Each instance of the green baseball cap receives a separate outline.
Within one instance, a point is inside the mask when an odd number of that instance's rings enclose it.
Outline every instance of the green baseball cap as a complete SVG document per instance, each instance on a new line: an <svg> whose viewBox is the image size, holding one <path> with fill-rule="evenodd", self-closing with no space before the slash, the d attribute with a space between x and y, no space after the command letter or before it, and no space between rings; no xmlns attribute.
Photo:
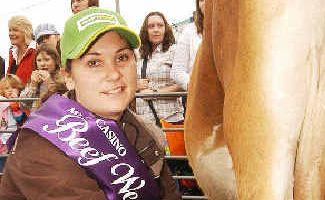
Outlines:
<svg viewBox="0 0 325 200"><path fill-rule="evenodd" d="M82 11L69 18L65 24L64 32L63 32L60 43L61 53L61 58L62 66L65 66L68 59L75 59L80 57L88 48L91 43L102 33L113 30L119 33L129 44L134 50L140 46L140 39L138 35L133 30L129 29L124 19L118 14L112 11L96 7L91 7Z"/></svg>

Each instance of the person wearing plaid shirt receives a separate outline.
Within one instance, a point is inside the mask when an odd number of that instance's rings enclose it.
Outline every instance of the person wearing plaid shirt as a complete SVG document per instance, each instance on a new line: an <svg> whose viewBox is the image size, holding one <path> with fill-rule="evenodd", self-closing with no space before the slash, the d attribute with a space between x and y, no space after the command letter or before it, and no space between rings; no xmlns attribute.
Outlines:
<svg viewBox="0 0 325 200"><path fill-rule="evenodd" d="M140 32L140 36L142 43L140 49L140 58L138 61L137 69L138 77L138 92L142 93L163 92L174 92L181 91L181 87L175 83L175 81L171 79L170 75L175 49L175 39L171 28L168 24L163 14L159 12L151 12L146 17ZM149 105L149 101L151 100L155 111L159 119L163 119L169 122L181 122L184 120L183 115L184 110L180 98L170 97L169 98L157 99L142 99L138 98L136 101L136 106L137 114L151 121L157 121L154 115L153 110Z"/></svg>

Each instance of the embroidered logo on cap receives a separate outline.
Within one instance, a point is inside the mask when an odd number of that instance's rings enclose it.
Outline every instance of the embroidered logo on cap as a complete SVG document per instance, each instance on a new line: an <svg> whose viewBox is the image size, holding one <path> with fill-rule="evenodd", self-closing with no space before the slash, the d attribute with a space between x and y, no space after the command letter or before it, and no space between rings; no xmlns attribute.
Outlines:
<svg viewBox="0 0 325 200"><path fill-rule="evenodd" d="M85 29L89 26L98 23L108 23L114 25L119 24L117 17L115 15L111 15L106 13L94 13L83 17L77 21L78 30L81 31Z"/></svg>

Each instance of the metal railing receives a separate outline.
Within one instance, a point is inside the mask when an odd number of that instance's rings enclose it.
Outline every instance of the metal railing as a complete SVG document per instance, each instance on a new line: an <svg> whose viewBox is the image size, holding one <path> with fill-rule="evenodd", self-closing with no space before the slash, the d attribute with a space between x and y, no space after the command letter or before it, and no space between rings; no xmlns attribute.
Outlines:
<svg viewBox="0 0 325 200"><path fill-rule="evenodd" d="M40 99L38 98L12 98L8 99L0 99L0 102L20 102L31 101L35 101Z"/></svg>
<svg viewBox="0 0 325 200"><path fill-rule="evenodd" d="M167 160L187 160L187 156L176 156L166 155L165 158Z"/></svg>
<svg viewBox="0 0 325 200"><path fill-rule="evenodd" d="M178 92L160 93L154 92L156 93L136 93L136 98L153 98L172 97L178 97L187 96L187 92ZM0 99L0 102L16 102L35 101L40 99L38 98L12 98L10 99ZM180 156L166 155L165 158L167 160L187 160L187 156ZM195 177L193 176L173 175L173 179L177 180L182 179L195 180ZM207 199L207 197L203 196L182 195L182 199ZM162 130L165 132L174 131L184 131L184 128L163 128ZM0 133L12 133L15 131L5 131L1 130ZM0 158L7 157L11 154L2 154L4 155L0 155ZM4 175L0 172L0 176Z"/></svg>
<svg viewBox="0 0 325 200"><path fill-rule="evenodd" d="M157 93L159 92L156 92L152 93L136 93L135 97L138 98L146 98L144 97L150 98L167 97L178 97L187 96L187 92L161 92Z"/></svg>

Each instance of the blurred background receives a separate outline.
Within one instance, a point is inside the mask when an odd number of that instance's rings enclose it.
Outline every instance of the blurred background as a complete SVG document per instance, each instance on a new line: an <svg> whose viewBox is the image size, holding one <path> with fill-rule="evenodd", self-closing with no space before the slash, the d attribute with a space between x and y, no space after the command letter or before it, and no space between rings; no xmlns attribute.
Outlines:
<svg viewBox="0 0 325 200"><path fill-rule="evenodd" d="M10 43L8 35L8 20L15 15L24 15L32 22L34 30L38 24L47 22L55 24L57 29L61 32L63 31L65 20L72 15L70 7L70 0L10 0L8 1L2 1L0 11L0 28L1 32L0 39L0 55L7 60ZM160 11L166 16L168 21L171 25L174 24L174 28L176 32L180 28L175 26L177 25L187 23L192 14L195 9L195 0L99 0L100 4L100 7L115 10L118 8L120 13L126 20L129 26L139 33L139 31L146 14L152 11Z"/></svg>

